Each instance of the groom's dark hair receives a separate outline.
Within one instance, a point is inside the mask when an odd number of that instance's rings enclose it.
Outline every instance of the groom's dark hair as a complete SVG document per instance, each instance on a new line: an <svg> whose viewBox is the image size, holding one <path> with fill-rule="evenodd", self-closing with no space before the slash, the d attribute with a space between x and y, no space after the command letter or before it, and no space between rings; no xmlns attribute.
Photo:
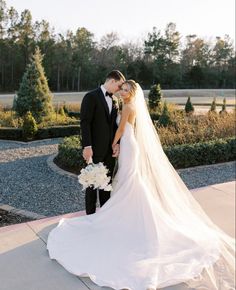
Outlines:
<svg viewBox="0 0 236 290"><path fill-rule="evenodd" d="M125 78L123 74L118 70L113 70L107 74L106 79L106 80L113 79L117 81L121 80L125 81Z"/></svg>

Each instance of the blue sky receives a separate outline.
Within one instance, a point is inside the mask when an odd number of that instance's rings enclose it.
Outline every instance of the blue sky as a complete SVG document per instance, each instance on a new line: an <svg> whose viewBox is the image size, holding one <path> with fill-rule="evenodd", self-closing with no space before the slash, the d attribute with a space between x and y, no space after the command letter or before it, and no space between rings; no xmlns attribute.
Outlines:
<svg viewBox="0 0 236 290"><path fill-rule="evenodd" d="M55 28L56 32L64 33L68 29L74 30L79 27L85 27L95 34L97 39L109 32L117 32L123 41L139 39L143 39L148 32L152 31L152 27L155 26L159 29L163 30L168 22L173 22L177 24L177 30L184 36L191 34L196 34L207 39L217 36L222 36L225 34L229 34L231 38L235 39L235 0L135 0L51 0L42 0L38 1L34 0L6 0L7 6L14 6L19 13L25 9L29 9L32 13L34 20L47 19Z"/></svg>

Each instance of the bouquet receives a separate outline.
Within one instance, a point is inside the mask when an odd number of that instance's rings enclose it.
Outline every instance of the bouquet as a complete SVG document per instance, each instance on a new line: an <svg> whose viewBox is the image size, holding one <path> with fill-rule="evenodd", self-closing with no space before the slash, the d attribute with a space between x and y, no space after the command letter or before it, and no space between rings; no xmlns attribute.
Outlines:
<svg viewBox="0 0 236 290"><path fill-rule="evenodd" d="M91 163L81 170L79 175L78 178L79 183L83 186L83 190L84 190L88 187L92 187L97 190L101 189L105 191L111 191L113 187L109 183L111 179L111 177L107 176L108 170L105 165L101 162L97 163L98 164Z"/></svg>

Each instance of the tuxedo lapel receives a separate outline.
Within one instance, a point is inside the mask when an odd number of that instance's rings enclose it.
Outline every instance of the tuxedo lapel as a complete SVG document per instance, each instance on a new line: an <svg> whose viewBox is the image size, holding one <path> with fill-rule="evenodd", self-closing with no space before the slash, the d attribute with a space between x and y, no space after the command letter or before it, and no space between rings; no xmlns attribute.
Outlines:
<svg viewBox="0 0 236 290"><path fill-rule="evenodd" d="M98 95L99 93L99 98L101 101L103 105L106 112L106 114L109 120L110 118L110 117L108 105L106 101L103 93L101 89L99 87L99 91Z"/></svg>
<svg viewBox="0 0 236 290"><path fill-rule="evenodd" d="M117 115L117 109L116 104L113 100L112 105L111 117L112 121L114 121Z"/></svg>

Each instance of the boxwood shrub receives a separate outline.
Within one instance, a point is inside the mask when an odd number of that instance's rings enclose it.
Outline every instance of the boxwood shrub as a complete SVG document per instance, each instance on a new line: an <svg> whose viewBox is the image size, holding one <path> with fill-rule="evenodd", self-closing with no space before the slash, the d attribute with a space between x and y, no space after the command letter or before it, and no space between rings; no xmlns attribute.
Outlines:
<svg viewBox="0 0 236 290"><path fill-rule="evenodd" d="M80 112L75 112L69 111L67 114L68 116L72 118L73 117L77 119L81 118L80 117Z"/></svg>
<svg viewBox="0 0 236 290"><path fill-rule="evenodd" d="M58 146L58 154L54 160L55 163L60 167L64 169L75 173L79 173L82 168L86 166L86 164L82 156L82 150L80 136L71 136L73 137L68 137L64 138L63 142Z"/></svg>
<svg viewBox="0 0 236 290"><path fill-rule="evenodd" d="M231 161L235 160L236 154L236 139L233 137L223 139L219 139L212 141L198 143L192 144L187 144L179 145L168 147L164 147L164 151L172 164L175 168L185 168L189 167L202 165L213 164L223 162Z"/></svg>
<svg viewBox="0 0 236 290"><path fill-rule="evenodd" d="M185 168L194 166L211 164L230 161L234 160L236 155L236 139L231 137L231 138L222 139L201 143L179 145L168 147L163 147L164 150L168 158L172 164L176 168ZM72 136L74 137L65 138L63 142L59 146L59 152L55 160L58 165L63 168L67 170L75 173L79 173L81 169L86 165L84 161L82 155L82 150L79 136Z"/></svg>
<svg viewBox="0 0 236 290"><path fill-rule="evenodd" d="M23 133L22 129L16 128L10 128L6 127L8 128L0 128L0 139L13 140L22 140L23 138Z"/></svg>
<svg viewBox="0 0 236 290"><path fill-rule="evenodd" d="M70 125L66 126L56 126L44 128L39 128L33 139L34 140L63 137L80 134L80 126L78 125ZM0 128L0 139L11 140L26 141L26 139L24 138L22 129L16 128Z"/></svg>

